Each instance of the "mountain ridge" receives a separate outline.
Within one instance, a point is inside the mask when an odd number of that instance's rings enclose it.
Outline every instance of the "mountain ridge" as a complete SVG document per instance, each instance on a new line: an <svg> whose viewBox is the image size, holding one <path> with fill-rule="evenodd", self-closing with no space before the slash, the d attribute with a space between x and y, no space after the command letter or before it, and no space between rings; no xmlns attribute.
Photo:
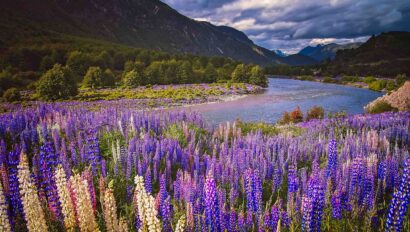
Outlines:
<svg viewBox="0 0 410 232"><path fill-rule="evenodd" d="M30 1L16 0L2 0L0 4L0 13L6 16L0 19L0 27L3 31L2 35L12 32L14 28L27 27L33 27L34 33L60 33L83 37L89 37L141 48L153 49L173 53L188 53L196 55L228 57L248 63L254 63L263 65L286 62L274 52L255 44L242 32L228 26L216 26L208 22L197 21L184 16L161 1L155 0L89 0L67 1L37 0ZM10 35L0 37L0 47L7 47L10 43ZM6 26L11 22L14 26ZM25 40L20 37L16 40Z"/></svg>

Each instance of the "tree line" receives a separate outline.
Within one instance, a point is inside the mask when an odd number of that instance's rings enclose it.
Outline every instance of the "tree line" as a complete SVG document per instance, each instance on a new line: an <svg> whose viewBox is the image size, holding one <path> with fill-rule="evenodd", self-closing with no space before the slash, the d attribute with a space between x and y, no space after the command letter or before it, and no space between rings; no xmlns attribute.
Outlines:
<svg viewBox="0 0 410 232"><path fill-rule="evenodd" d="M89 88L120 87L134 87L147 85L166 84L210 83L221 82L236 82L249 83L266 87L268 83L262 67L250 64L244 64L229 58L217 57L205 57L186 54L171 54L152 50L140 49L130 49L126 50L114 49L102 50L98 47L93 50L67 50L55 48L46 50L37 49L18 49L13 53L0 56L0 95L8 91L7 96L11 96L16 99L16 94L9 94L24 89L36 90L38 97L47 100L65 99L75 95L79 90L69 90L59 91L66 85L76 89L80 87Z"/></svg>

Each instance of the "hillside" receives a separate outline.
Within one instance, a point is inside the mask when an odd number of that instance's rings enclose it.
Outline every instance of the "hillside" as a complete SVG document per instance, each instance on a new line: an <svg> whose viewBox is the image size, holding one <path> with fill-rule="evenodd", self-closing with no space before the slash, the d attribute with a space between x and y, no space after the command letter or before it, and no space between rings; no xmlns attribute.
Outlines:
<svg viewBox="0 0 410 232"><path fill-rule="evenodd" d="M385 102L397 109L402 111L410 109L410 81L406 81L404 85L397 90L378 98L370 103L364 108L367 109L372 109L377 103L381 102Z"/></svg>
<svg viewBox="0 0 410 232"><path fill-rule="evenodd" d="M0 7L0 52L7 52L8 48L17 44L23 44L42 41L44 43L51 42L67 35L104 41L136 47L145 48L174 53L187 53L196 55L229 57L245 62L265 65L274 62L280 62L279 57L273 52L254 44L245 34L230 27L213 25L207 22L199 22L182 15L167 5L157 0L89 0L67 1L37 0L28 1L18 0L1 0ZM48 41L44 41L38 37L46 37Z"/></svg>
<svg viewBox="0 0 410 232"><path fill-rule="evenodd" d="M360 43L356 43L342 44L330 43L332 44L327 44L325 45L319 44L316 46L308 46L302 49L298 54L303 55L310 57L319 62L329 59L331 59L331 60L335 58L336 54L339 50L352 49L357 48L362 44Z"/></svg>
<svg viewBox="0 0 410 232"><path fill-rule="evenodd" d="M352 75L359 75L363 76L370 75L393 77L401 73L405 73L410 76L410 32L387 32L376 36L372 36L369 40L356 49L341 50L337 52L335 59L321 69L326 72L334 74L338 74L342 73Z"/></svg>

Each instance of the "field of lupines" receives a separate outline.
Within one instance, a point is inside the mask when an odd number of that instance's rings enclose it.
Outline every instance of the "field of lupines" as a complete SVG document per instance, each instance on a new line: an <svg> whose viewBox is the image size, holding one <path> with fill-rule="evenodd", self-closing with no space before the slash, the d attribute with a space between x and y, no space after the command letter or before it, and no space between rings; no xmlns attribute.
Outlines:
<svg viewBox="0 0 410 232"><path fill-rule="evenodd" d="M265 135L258 131L244 134L235 123L227 123L214 127L208 126L196 112L139 112L123 107L102 107L93 111L78 107L66 107L61 103L56 105L40 105L35 108L17 110L0 116L0 231L289 231L410 231L408 203L410 199L410 112L361 115L300 123L301 134L295 135L285 133Z"/></svg>

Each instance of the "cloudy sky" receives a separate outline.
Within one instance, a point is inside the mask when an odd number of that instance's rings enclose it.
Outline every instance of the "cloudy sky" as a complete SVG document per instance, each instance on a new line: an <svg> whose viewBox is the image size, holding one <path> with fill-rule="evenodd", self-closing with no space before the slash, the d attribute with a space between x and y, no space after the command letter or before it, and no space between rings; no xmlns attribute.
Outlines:
<svg viewBox="0 0 410 232"><path fill-rule="evenodd" d="M295 53L307 45L315 45L319 43L346 43L358 41L365 41L370 35L393 30L403 30L410 31L410 0L162 0L185 15L198 20L205 20L218 25L228 25L244 32L257 44L270 49L280 49L288 53Z"/></svg>

